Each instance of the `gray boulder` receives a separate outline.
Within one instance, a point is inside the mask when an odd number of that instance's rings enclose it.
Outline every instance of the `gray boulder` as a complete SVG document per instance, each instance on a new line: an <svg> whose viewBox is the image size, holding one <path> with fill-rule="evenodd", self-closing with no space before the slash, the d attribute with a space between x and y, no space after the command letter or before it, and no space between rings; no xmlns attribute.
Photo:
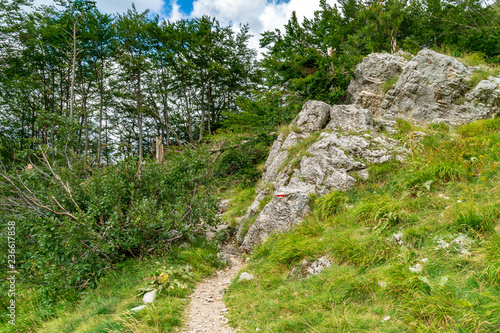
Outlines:
<svg viewBox="0 0 500 333"><path fill-rule="evenodd" d="M244 272L239 276L238 281L249 281L255 278L254 277L252 274L251 274L247 272Z"/></svg>
<svg viewBox="0 0 500 333"><path fill-rule="evenodd" d="M361 131L373 128L373 117L372 112L357 105L336 105L331 107L330 114L330 121L328 125L327 124L327 129L334 129L338 128L344 131Z"/></svg>
<svg viewBox="0 0 500 333"><path fill-rule="evenodd" d="M301 132L305 133L309 133L318 131L322 129L329 120L331 106L323 102L319 101L310 100L304 104L302 110L292 122L291 125L295 125L299 128Z"/></svg>
<svg viewBox="0 0 500 333"><path fill-rule="evenodd" d="M356 104L373 112L377 111L384 97L384 95L380 88L384 82L394 77L399 76L402 71L403 66L408 62L405 58L397 55L374 53L365 57L361 63L356 66L354 73L354 77L349 86L347 92L349 103Z"/></svg>
<svg viewBox="0 0 500 333"><path fill-rule="evenodd" d="M473 72L471 68L452 57L429 50L422 50L411 61L406 64L400 77L392 89L388 91L381 104L381 112L385 118L411 118L418 123L430 123L438 119L453 121L455 112L458 108L457 104L468 90L467 82Z"/></svg>
<svg viewBox="0 0 500 333"><path fill-rule="evenodd" d="M471 91L467 83L473 73L478 69L466 65L454 58L429 50L422 50L410 61L405 60L402 56L385 54L373 54L366 57L356 68L354 73L355 77L352 81L348 89L349 102L371 111L376 116L386 121L401 118L419 123L445 122L449 124L461 124L484 118L490 118L500 113L499 101L500 92L499 79L492 77L482 81ZM384 94L381 90L381 85L388 80L396 76L400 77L392 88ZM392 127L386 127L390 132Z"/></svg>
<svg viewBox="0 0 500 333"><path fill-rule="evenodd" d="M307 268L307 272L312 275L318 275L326 268L327 268L331 267L332 263L326 256L322 256L316 261L310 264L311 265Z"/></svg>
<svg viewBox="0 0 500 333"><path fill-rule="evenodd" d="M153 290L148 292L143 295L143 301L145 304L149 304L154 302L156 298L157 294L156 290Z"/></svg>
<svg viewBox="0 0 500 333"><path fill-rule="evenodd" d="M490 77L486 80L480 81L474 89L466 94L464 98L464 103L460 105L456 113L456 118L460 119L460 123L465 123L480 119L491 118L499 114L500 114L500 78Z"/></svg>

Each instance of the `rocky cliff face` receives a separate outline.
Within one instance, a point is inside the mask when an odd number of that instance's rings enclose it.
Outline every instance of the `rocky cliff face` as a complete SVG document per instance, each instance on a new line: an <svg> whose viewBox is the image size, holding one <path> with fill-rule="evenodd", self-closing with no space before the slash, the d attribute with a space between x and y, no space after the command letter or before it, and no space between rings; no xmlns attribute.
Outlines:
<svg viewBox="0 0 500 333"><path fill-rule="evenodd" d="M356 67L355 76L348 89L350 102L371 110L375 116L393 120L397 118L410 119L418 123L445 122L452 125L461 124L480 119L492 117L500 113L500 78L491 77L482 81L472 89L466 84L477 68L468 66L451 57L428 50L422 50L409 61L397 55L381 54L373 54L368 56ZM394 77L398 78L395 84L384 94L381 89L382 84Z"/></svg>
<svg viewBox="0 0 500 333"><path fill-rule="evenodd" d="M257 217L244 236L244 228L240 228L236 237L244 250L250 251L274 232L287 231L309 213L310 194L325 194L333 190L345 191L354 185L357 180L369 177L369 165L404 158L405 149L398 146L398 142L377 131L380 126L374 126L374 116L378 117L376 124L390 125L396 118L410 119L418 123L446 122L450 124L459 124L500 114L500 79L491 77L482 81L472 90L466 85L474 69L450 57L428 50L423 50L410 60L407 54L373 54L367 57L356 67L355 76L348 89L349 105L330 105L317 101L308 101L292 123L290 132L281 134L274 143L265 166L265 171L254 202L240 220L241 225L253 217ZM385 94L381 88L384 83L398 76L397 82Z"/></svg>
<svg viewBox="0 0 500 333"><path fill-rule="evenodd" d="M243 239L241 229L238 238L244 250L249 251L273 232L289 230L292 226L300 222L304 216L309 213L309 200L311 194L325 194L334 190L344 191L356 184L356 178L368 176L367 168L369 164L389 161L397 154L396 141L374 132L372 113L368 110L355 105L337 105L333 107L318 101L308 101L292 124L293 129L286 135L281 133L274 143L267 161L264 175L255 201L249 208L243 220L259 214ZM266 196L272 196L270 201L259 213L259 207ZM296 154L291 155L295 148Z"/></svg>

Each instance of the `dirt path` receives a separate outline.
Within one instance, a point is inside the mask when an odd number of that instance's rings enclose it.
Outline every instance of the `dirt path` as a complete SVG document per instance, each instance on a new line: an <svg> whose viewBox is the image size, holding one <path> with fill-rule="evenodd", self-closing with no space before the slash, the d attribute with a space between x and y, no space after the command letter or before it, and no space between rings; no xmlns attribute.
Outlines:
<svg viewBox="0 0 500 333"><path fill-rule="evenodd" d="M230 265L223 270L217 272L213 275L198 283L197 288L191 296L191 303L187 313L187 321L185 326L182 331L186 333L198 333L205 332L210 333L214 332L233 333L236 331L228 325L224 314L228 311L222 299L225 290L236 275L243 265L241 260L232 246L225 247L225 253L229 255Z"/></svg>

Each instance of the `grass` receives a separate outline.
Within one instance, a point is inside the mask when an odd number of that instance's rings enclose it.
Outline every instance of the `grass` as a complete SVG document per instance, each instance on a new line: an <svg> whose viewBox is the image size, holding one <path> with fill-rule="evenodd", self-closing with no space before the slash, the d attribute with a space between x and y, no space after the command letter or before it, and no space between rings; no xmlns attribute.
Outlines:
<svg viewBox="0 0 500 333"><path fill-rule="evenodd" d="M475 71L467 82L468 87L471 89L475 88L482 80L486 80L491 76L497 76L497 78L500 74L500 66L497 66L488 68L482 69L480 69Z"/></svg>
<svg viewBox="0 0 500 333"><path fill-rule="evenodd" d="M193 289L196 282L204 276L211 274L216 268L222 266L217 258L217 248L216 244L200 241L191 246L183 246L165 254L142 259L130 259L117 265L117 270L111 271L99 281L97 288L85 291L77 304L73 305L64 304L59 308L59 312L55 318L39 324L35 327L26 325L30 322L24 318L18 318L15 327L4 326L0 331L7 332L30 332L56 332L60 333L69 332L105 333L112 332L132 332L136 333L145 332L173 332L183 324L183 312L189 301L187 297ZM162 272L169 272L169 282L163 281L162 288L156 301L144 310L136 312L129 312L131 308L142 305L140 289L154 287L158 290L160 283L153 284ZM23 316L36 316L37 308L36 300L32 296L31 311Z"/></svg>
<svg viewBox="0 0 500 333"><path fill-rule="evenodd" d="M256 193L255 187L240 188L238 187L233 191L233 195L229 202L227 211L223 214L222 219L227 222L230 226L235 227L236 225L236 219L244 215L247 209L254 200L257 194Z"/></svg>
<svg viewBox="0 0 500 333"><path fill-rule="evenodd" d="M388 92L387 91L391 90L394 85L395 85L399 78L400 77L396 76L386 81L382 84L380 88L381 90L384 94Z"/></svg>
<svg viewBox="0 0 500 333"><path fill-rule="evenodd" d="M370 167L370 178L346 193L334 192L312 200L312 212L304 222L288 233L273 235L252 254L246 271L255 275L255 280L241 282L233 281L225 299L230 310L230 322L244 332L255 332L257 328L262 332L498 332L500 328L500 154L500 119L478 121L452 130L446 125L434 125L421 129L429 134L416 144L414 160L396 161ZM325 255L334 263L320 275L304 278L291 273L293 269L300 269L302 260L313 261ZM395 234L403 236L398 244Z"/></svg>

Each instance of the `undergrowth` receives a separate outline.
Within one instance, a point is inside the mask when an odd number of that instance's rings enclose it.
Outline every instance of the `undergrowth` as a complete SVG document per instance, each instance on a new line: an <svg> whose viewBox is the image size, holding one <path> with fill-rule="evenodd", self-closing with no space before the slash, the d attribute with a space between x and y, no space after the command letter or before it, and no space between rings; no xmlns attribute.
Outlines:
<svg viewBox="0 0 500 333"><path fill-rule="evenodd" d="M36 332L104 332L132 332L136 333L145 332L173 332L183 324L183 313L190 300L186 297L192 292L196 282L204 276L214 273L215 268L220 268L221 264L217 258L217 248L215 244L200 240L192 245L182 246L162 255L157 255L141 259L130 259L117 265L117 269L108 273L99 283L97 288L85 291L77 304L72 306L62 304L56 318L40 324ZM15 324L19 332L30 332L33 325L28 318L39 318L39 299L34 295L22 295L25 299L23 307L24 317ZM155 302L143 310L134 312L128 310L143 304L141 297L144 292L155 288L159 293ZM0 332L10 332L6 326Z"/></svg>
<svg viewBox="0 0 500 333"><path fill-rule="evenodd" d="M336 332L499 332L500 325L500 118L472 123L452 130L446 125L431 125L425 130L429 135L415 143L413 160L408 156L405 162L394 161L370 167L368 179L346 193L336 192L312 200L312 212L303 223L288 233L275 234L253 252L246 270L256 277L250 281L234 281L229 288L226 301L230 310L230 322L244 332ZM333 263L319 275L305 278L293 274L292 269L300 269L302 261L312 262L325 254ZM404 124L399 125L400 132L404 132Z"/></svg>

